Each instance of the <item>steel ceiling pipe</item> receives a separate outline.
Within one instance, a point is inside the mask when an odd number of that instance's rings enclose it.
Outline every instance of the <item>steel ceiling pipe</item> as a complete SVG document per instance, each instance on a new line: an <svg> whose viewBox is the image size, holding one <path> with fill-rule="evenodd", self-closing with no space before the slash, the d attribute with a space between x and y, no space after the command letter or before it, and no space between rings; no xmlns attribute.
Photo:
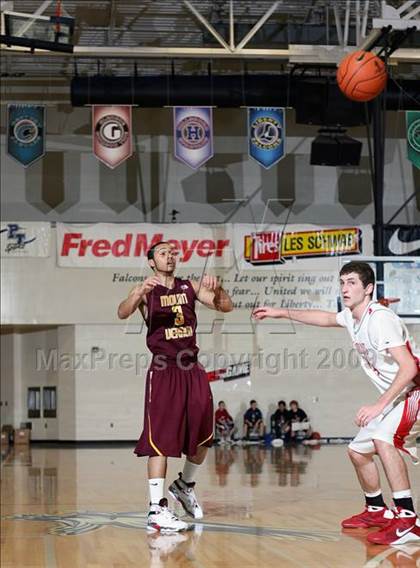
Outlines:
<svg viewBox="0 0 420 568"><path fill-rule="evenodd" d="M73 106L125 104L146 107L185 106L212 106L230 108L246 106L295 106L297 92L302 88L311 90L318 81L329 81L335 83L334 78L301 77L284 74L262 74L246 75L213 75L199 76L175 75L122 77L98 76L84 77L76 76L71 81L71 101ZM390 79L386 91L386 105L388 110L406 110L420 108L420 80L399 80L398 85ZM347 101L343 95L343 105Z"/></svg>

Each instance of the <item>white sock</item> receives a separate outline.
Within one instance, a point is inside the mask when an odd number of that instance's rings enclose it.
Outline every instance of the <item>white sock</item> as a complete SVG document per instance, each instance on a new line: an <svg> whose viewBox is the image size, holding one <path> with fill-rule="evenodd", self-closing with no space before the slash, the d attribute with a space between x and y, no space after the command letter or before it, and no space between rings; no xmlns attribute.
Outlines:
<svg viewBox="0 0 420 568"><path fill-rule="evenodd" d="M150 504L159 504L159 501L163 498L164 494L164 486L165 478L154 478L149 480L149 484Z"/></svg>
<svg viewBox="0 0 420 568"><path fill-rule="evenodd" d="M411 489L405 489L407 490L396 491L398 492L393 492L392 495L393 499L399 499L408 498L412 498L412 494Z"/></svg>
<svg viewBox="0 0 420 568"><path fill-rule="evenodd" d="M185 462L182 474L182 480L187 483L190 483L195 481L196 474L198 469L201 465L195 464L186 459Z"/></svg>
<svg viewBox="0 0 420 568"><path fill-rule="evenodd" d="M380 488L378 491L371 493L364 493L366 497L373 498L378 496L381 495L382 492Z"/></svg>

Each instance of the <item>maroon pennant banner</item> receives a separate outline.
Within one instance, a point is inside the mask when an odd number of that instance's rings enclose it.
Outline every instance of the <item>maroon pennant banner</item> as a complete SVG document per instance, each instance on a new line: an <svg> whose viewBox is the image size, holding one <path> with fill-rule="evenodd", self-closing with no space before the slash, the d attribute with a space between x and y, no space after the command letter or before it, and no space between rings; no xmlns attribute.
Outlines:
<svg viewBox="0 0 420 568"><path fill-rule="evenodd" d="M93 145L93 151L97 158L110 168L113 169L119 165L132 155L132 106L93 106L92 113Z"/></svg>

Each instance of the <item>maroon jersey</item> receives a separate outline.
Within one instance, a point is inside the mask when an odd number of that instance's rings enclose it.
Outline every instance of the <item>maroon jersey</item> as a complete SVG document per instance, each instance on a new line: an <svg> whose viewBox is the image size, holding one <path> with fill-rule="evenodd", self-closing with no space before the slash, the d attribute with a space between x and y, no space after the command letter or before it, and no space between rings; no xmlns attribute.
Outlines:
<svg viewBox="0 0 420 568"><path fill-rule="evenodd" d="M196 344L196 328L197 322L195 308L196 294L189 280L175 278L174 287L170 289L162 285L157 285L147 296L147 312L146 323L148 328L147 337L147 346L154 355L165 361L193 361L197 359L198 348Z"/></svg>

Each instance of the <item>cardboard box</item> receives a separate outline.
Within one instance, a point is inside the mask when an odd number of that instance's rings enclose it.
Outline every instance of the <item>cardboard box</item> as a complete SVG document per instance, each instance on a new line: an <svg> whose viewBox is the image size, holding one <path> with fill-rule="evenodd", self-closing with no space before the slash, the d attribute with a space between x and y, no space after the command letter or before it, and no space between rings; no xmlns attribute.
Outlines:
<svg viewBox="0 0 420 568"><path fill-rule="evenodd" d="M15 445L20 444L24 444L28 445L30 442L30 430L28 429L15 429L14 434L14 443Z"/></svg>

